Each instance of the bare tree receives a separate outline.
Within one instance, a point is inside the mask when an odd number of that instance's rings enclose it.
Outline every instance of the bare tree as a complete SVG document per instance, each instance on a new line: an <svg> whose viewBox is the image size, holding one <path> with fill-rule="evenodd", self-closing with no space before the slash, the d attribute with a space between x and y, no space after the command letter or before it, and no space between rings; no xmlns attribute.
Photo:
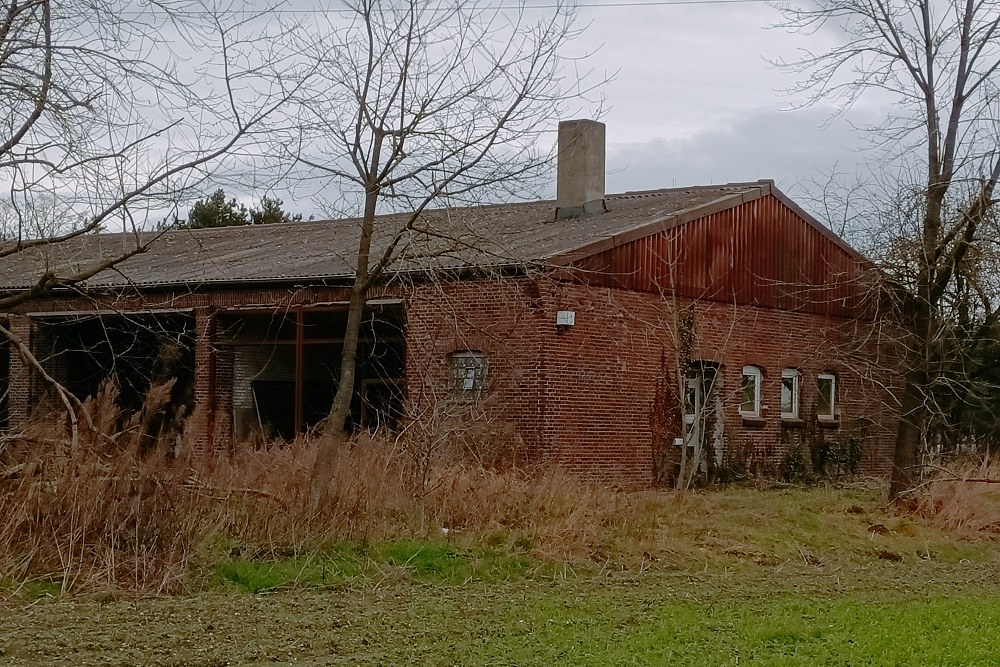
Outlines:
<svg viewBox="0 0 1000 667"><path fill-rule="evenodd" d="M909 229L909 271L888 282L909 334L904 345L905 376L890 492L894 499L913 487L919 474L919 456L929 404L947 346L939 344L948 325L948 296L960 288L964 268L981 246L996 208L995 190L1000 173L1000 126L997 113L1000 102L1000 4L994 0L819 0L808 5L785 8L785 27L808 33L833 30L841 42L826 52L810 53L790 66L806 75L800 88L811 93L811 100L834 99L846 108L866 94L889 95L895 110L879 128L873 128L876 143L891 150L909 165L917 165L912 182L898 184L905 203L887 214L905 217L904 229ZM981 292L979 327L992 328L1000 315L994 296Z"/></svg>
<svg viewBox="0 0 1000 667"><path fill-rule="evenodd" d="M397 3L360 0L347 3L347 12L334 12L316 33L304 35L306 53L321 70L307 94L300 96L304 116L295 160L334 186L359 220L359 240L354 252L355 269L337 391L326 424L330 445L319 451L313 478L313 501L317 503L332 474L354 391L358 340L367 294L417 242L425 244L440 234L420 216L427 208L474 202L515 192L524 197L524 187L547 169L550 150L539 141L569 100L582 94L577 77L565 75L560 50L575 34L573 9L560 3L533 18L524 6L512 10L459 0L413 0ZM390 210L407 213L389 226L376 215Z"/></svg>
<svg viewBox="0 0 1000 667"><path fill-rule="evenodd" d="M0 204L3 227L0 259L21 253L58 254L61 243L95 231L125 231L120 251L83 265L45 261L51 269L32 277L32 287L0 295L0 309L6 311L58 288L82 289L86 280L146 249L157 235L140 233L147 223L164 216L213 169L237 151L256 151L263 138L257 133L262 120L286 103L306 75L267 44L276 44L281 31L259 15L234 10L232 6L206 6L187 1L10 0L0 10L0 184L5 192ZM28 347L4 327L0 331L37 370L42 370Z"/></svg>
<svg viewBox="0 0 1000 667"><path fill-rule="evenodd" d="M259 48L268 36L257 15L234 13L230 7L210 8L187 2L111 2L33 0L9 3L0 13L0 182L7 193L0 203L6 243L0 249L0 257L53 245L96 230L138 232L161 211L169 210L223 158L261 142L255 133L263 119L287 102L301 79L275 52ZM75 285L109 266L105 260L71 275L41 275L35 289L2 299L5 309L59 286ZM266 72L282 71L282 78L266 77L270 90L253 84ZM132 249L140 252L143 244L137 235ZM186 62L186 56L197 57L196 68Z"/></svg>

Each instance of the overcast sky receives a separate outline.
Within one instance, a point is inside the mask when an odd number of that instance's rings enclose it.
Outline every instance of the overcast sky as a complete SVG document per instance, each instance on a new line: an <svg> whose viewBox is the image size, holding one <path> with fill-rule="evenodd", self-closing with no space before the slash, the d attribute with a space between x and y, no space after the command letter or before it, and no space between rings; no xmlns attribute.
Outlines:
<svg viewBox="0 0 1000 667"><path fill-rule="evenodd" d="M800 36L780 29L767 29L781 18L777 10L761 2L583 8L581 17L591 23L585 42L601 45L592 62L617 75L606 87L608 140L608 188L611 192L695 184L710 184L771 178L791 194L805 182L822 178L833 169L853 174L864 159L864 139L851 125L875 122L884 114L875 106L857 106L848 117L831 120L832 108L826 105L793 110L802 100L784 92L796 83L798 75L770 64L777 59L794 59L801 47L820 49L833 35Z"/></svg>
<svg viewBox="0 0 1000 667"><path fill-rule="evenodd" d="M580 23L588 28L570 47L570 56L594 52L583 67L593 68L596 76L613 76L604 88L608 149L608 192L619 192L677 186L772 179L791 196L804 199L807 185L835 170L852 175L863 168L865 138L851 126L875 123L886 113L873 101L863 100L848 116L833 118L829 105L794 109L803 100L784 93L800 76L770 64L778 59L794 60L803 46L821 51L836 38L832 33L805 36L768 28L781 19L778 9L756 0L706 2L691 4L636 0L580 0ZM322 215L300 192L283 197L289 210ZM292 7L317 9L313 0L292 0ZM548 6L553 0L529 0L529 4ZM556 138L554 118L551 140ZM272 193L283 196L279 186Z"/></svg>

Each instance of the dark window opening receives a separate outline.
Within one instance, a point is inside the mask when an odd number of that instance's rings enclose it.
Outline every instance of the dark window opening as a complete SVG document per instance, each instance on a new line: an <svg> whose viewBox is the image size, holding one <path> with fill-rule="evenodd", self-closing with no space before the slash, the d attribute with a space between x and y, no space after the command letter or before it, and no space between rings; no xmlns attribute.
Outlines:
<svg viewBox="0 0 1000 667"><path fill-rule="evenodd" d="M97 394L106 379L113 379L119 391L118 404L126 415L141 409L151 387L173 381L169 402L153 427L157 430L174 425L187 414L193 404L194 361L193 316L182 313L163 314L100 315L55 319L37 319L33 343L34 351L48 372L79 399L84 400ZM49 389L36 381L34 399L38 401Z"/></svg>
<svg viewBox="0 0 1000 667"><path fill-rule="evenodd" d="M272 313L225 314L219 318L220 342L233 347L232 401L233 435L238 440L257 435L291 440L296 435L320 424L329 414L339 381L347 314L345 309L294 310ZM398 304L370 308L366 313L360 335L354 390L348 422L348 429L396 429L402 414L405 353L403 308Z"/></svg>

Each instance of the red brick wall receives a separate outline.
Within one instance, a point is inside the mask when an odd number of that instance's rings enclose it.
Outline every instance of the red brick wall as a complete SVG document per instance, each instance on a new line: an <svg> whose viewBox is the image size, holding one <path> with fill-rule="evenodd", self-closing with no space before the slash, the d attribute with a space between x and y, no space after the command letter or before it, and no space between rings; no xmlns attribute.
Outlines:
<svg viewBox="0 0 1000 667"><path fill-rule="evenodd" d="M662 358L672 367L677 328L674 313L689 306L692 310L694 341L690 358L721 363L726 449L733 453L738 447L756 471L775 475L785 458L789 442L801 438L835 440L860 437L863 445L862 471L881 475L888 471L896 418L884 386L888 378L854 348L856 322L819 315L713 303L678 303L656 295L540 279L524 279L499 282L455 283L417 288L408 303L408 379L411 407L448 389L448 353L473 348L487 353L491 364L490 396L516 426L532 453L596 480L627 485L649 485L653 478L652 424L656 386L663 375ZM737 392L744 364L758 365L763 371L762 421L749 426L739 415ZM814 413L817 372L837 373L840 419L835 428L819 428ZM794 367L802 373L801 423L782 423L779 404L781 370ZM561 329L555 325L558 310L575 311L576 326Z"/></svg>
<svg viewBox="0 0 1000 667"><path fill-rule="evenodd" d="M826 440L863 439L862 471L878 475L888 472L897 414L884 388L888 377L854 343L866 333L864 323L814 314L704 302L678 302L653 294L534 277L427 284L413 287L406 298L408 409L416 414L449 396L449 353L465 350L482 350L490 361L488 388L482 400L500 430L509 425L519 434L523 454L559 465L596 480L627 485L649 485L653 479L653 430L655 389L674 359L677 309L691 308L694 334L691 358L721 363L726 449L745 453L757 471L774 474L789 451L787 443L802 435ZM211 344L212 319L216 308L311 304L341 300L342 289L300 288L135 296L111 295L106 303L122 308L183 307L196 309L196 399L205 421L202 447L227 440L231 417L232 358ZM743 365L753 364L763 368L763 423L747 426L740 417L736 397ZM837 428L818 428L813 412L816 373L832 370L838 374L841 416ZM779 414L780 376L786 366L802 371L802 424L783 425ZM13 426L27 414L29 392L28 377L12 354L10 412ZM39 311L99 307L103 302L49 301L32 304ZM575 311L576 326L560 329L555 325L558 310ZM12 330L27 338L30 324L27 317L13 315L10 320Z"/></svg>
<svg viewBox="0 0 1000 667"><path fill-rule="evenodd" d="M868 474L886 475L890 470L892 446L897 424L893 398L886 388L892 383L892 376L879 366L872 350L861 345L865 322L764 308L726 306L721 304L700 303L695 305L695 347L691 357L722 362L727 434L730 446L744 447L764 473L773 474L782 462L788 449L786 443L799 437L830 442L845 442L853 437L862 439L861 471ZM747 425L739 415L737 394L744 365L756 365L763 370L761 401L763 424ZM817 374L832 371L837 377L838 420L833 424L816 420ZM800 423L782 420L780 407L781 373L787 367L801 372Z"/></svg>
<svg viewBox="0 0 1000 667"><path fill-rule="evenodd" d="M455 352L476 351L485 353L488 363L487 388L482 398L483 413L496 422L498 432L506 425L513 425L520 434L522 453L537 456L543 443L543 435L538 427L545 413L543 387L545 372L540 347L541 319L540 296L533 281L508 279L500 281L441 283L416 287L406 301L406 363L407 413L417 416L428 414L434 404L451 399L449 355Z"/></svg>
<svg viewBox="0 0 1000 667"><path fill-rule="evenodd" d="M196 450L203 451L213 448L217 417L225 420L225 415L219 414L216 408L216 376L215 357L212 346L215 329L215 314L210 307L196 307L194 311L195 323L194 348L195 359L194 380L194 411L199 417L199 433L194 440Z"/></svg>

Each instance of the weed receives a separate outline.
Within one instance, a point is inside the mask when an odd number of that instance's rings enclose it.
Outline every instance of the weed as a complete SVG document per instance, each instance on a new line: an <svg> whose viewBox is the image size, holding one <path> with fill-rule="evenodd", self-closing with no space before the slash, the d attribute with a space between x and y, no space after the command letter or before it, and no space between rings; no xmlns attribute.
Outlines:
<svg viewBox="0 0 1000 667"><path fill-rule="evenodd" d="M495 549L455 549L440 543L410 540L386 543L366 549L358 545L342 544L325 552L306 557L298 557L281 560L260 560L230 559L214 566L212 572L214 584L252 594L288 587L313 588L385 579L394 569L400 575L437 583L460 584L472 581L504 581L521 579L532 570L529 560Z"/></svg>
<svg viewBox="0 0 1000 667"><path fill-rule="evenodd" d="M915 514L954 534L968 538L1000 534L1000 465L988 459L970 459L953 461L949 466L939 468L937 474L917 492L913 506Z"/></svg>
<svg viewBox="0 0 1000 667"><path fill-rule="evenodd" d="M61 581L45 578L41 578L22 581L0 580L0 591L9 591L14 594L28 599L51 598L56 598L60 596L61 592Z"/></svg>
<svg viewBox="0 0 1000 667"><path fill-rule="evenodd" d="M238 562L225 562L216 566L216 574L221 582L228 583L245 592L256 593L277 588L290 582L298 580L301 570L291 570L276 563L269 563L237 561Z"/></svg>
<svg viewBox="0 0 1000 667"><path fill-rule="evenodd" d="M810 463L808 450L806 446L798 442L789 443L780 467L781 479L786 482L795 483L810 483L816 480Z"/></svg>

